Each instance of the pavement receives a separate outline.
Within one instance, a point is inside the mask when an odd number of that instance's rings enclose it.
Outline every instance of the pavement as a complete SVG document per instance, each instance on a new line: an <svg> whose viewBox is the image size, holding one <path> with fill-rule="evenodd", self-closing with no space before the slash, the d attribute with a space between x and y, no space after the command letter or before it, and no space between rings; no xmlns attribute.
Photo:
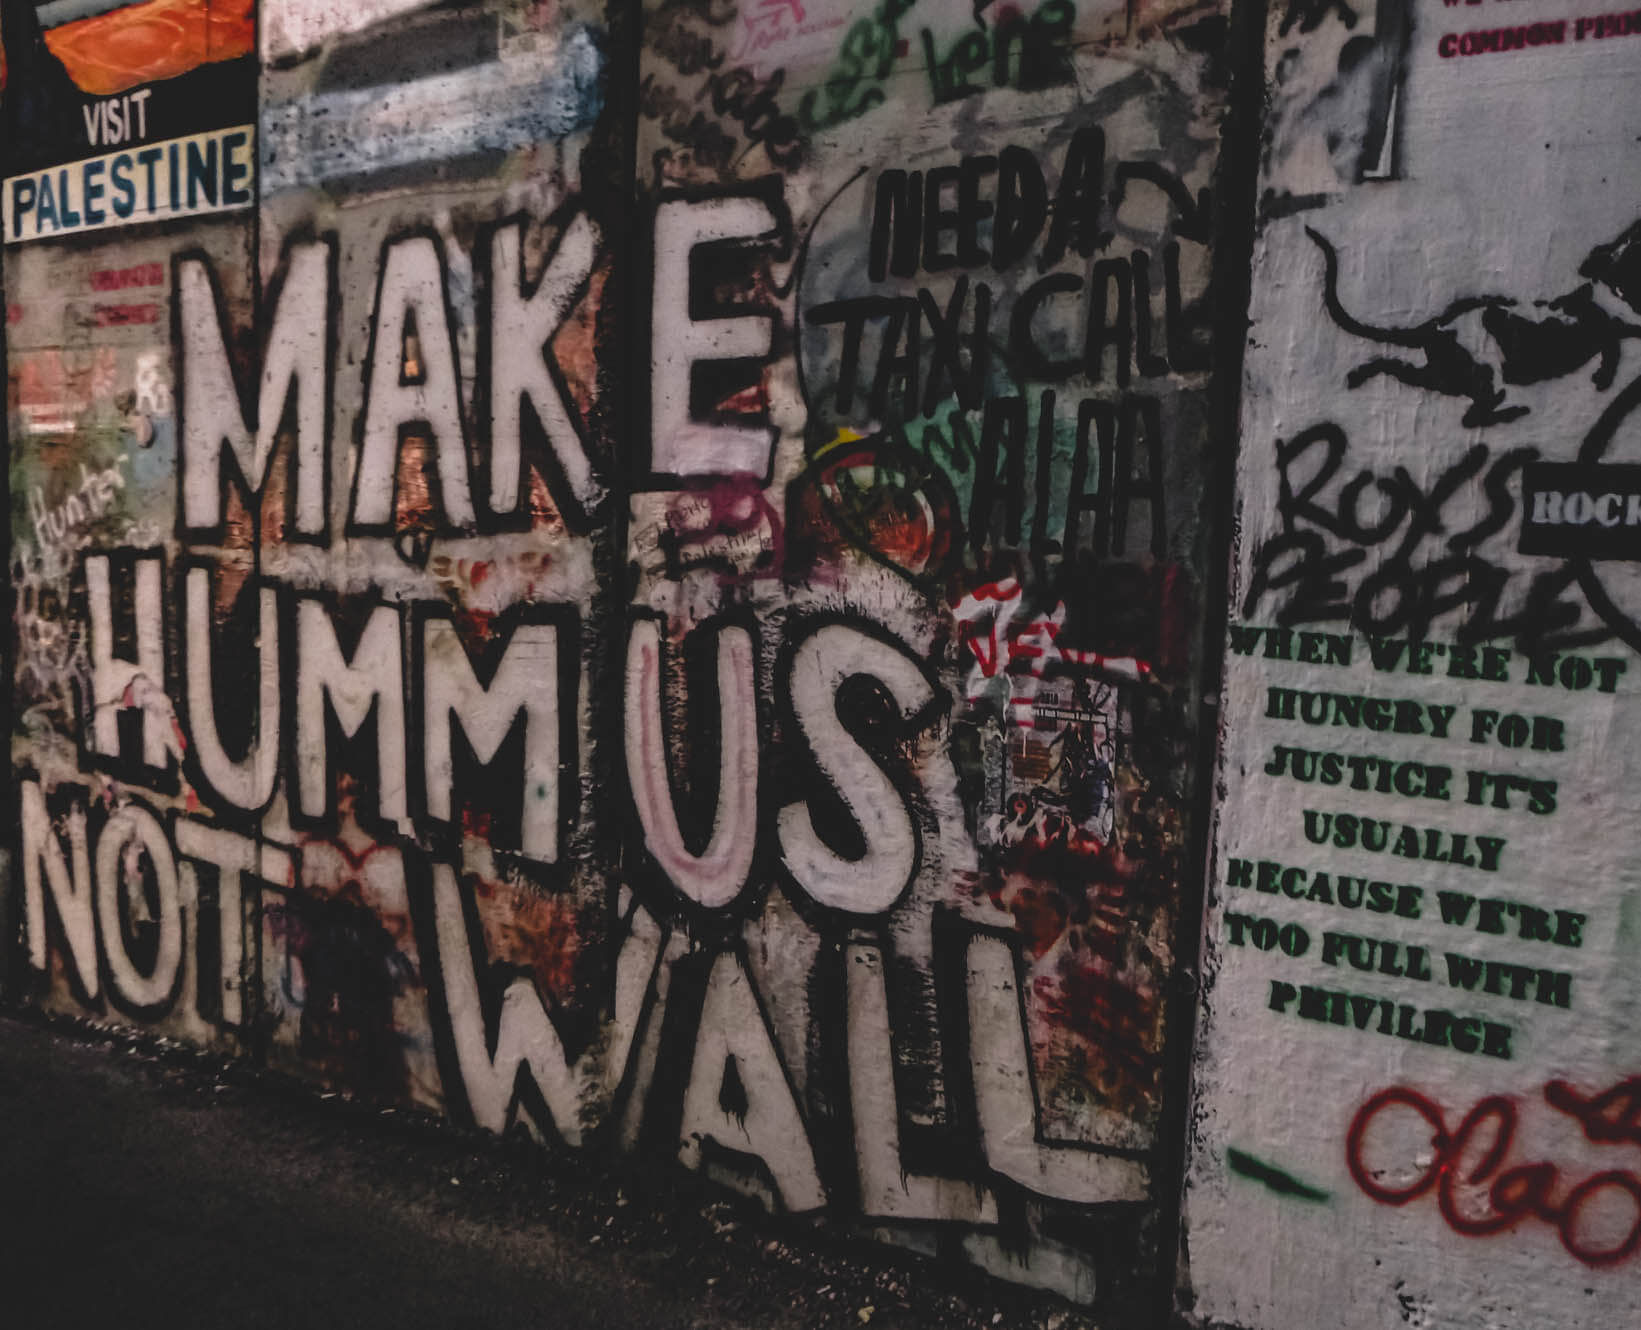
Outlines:
<svg viewBox="0 0 1641 1330"><path fill-rule="evenodd" d="M81 1327L321 1330L371 1327L509 1330L821 1330L1093 1330L1095 1322L1052 1299L859 1241L794 1231L687 1181L637 1194L626 1179L452 1126L434 1117L362 1105L235 1064L105 1031L27 1016L0 1016L0 1326L77 1330Z"/></svg>

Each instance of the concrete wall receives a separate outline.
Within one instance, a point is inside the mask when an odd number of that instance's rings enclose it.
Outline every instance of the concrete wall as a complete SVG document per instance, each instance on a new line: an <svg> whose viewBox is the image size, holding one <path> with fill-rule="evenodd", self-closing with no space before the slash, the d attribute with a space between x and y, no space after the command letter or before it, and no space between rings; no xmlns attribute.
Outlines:
<svg viewBox="0 0 1641 1330"><path fill-rule="evenodd" d="M1265 16L1222 6L690 0L651 5L285 1L5 4L5 267L13 591L14 997L240 1055L318 1083L625 1160L696 1171L769 1206L1060 1292L1127 1326L1183 1315L1261 1328L1327 1324L1347 1287L1353 1324L1538 1325L1599 1265L1608 1316L1635 1296L1623 1273L1640 1185L1610 1160L1627 1135L1623 850L1593 819L1624 814L1625 595L1627 472L1537 468L1620 457L1636 294L1633 55L1620 37L1437 40L1477 16L1299 7ZM1405 863L1343 839L1347 816L1416 827ZM1391 882L1308 896L1265 862ZM1500 1260L1532 1288L1489 1312ZM1445 924L1442 888L1475 896L1469 920Z"/></svg>
<svg viewBox="0 0 1641 1330"><path fill-rule="evenodd" d="M1641 1234L1637 1131L1635 778L1637 708L1635 475L1641 298L1640 45L1598 5L1399 5L1272 8L1266 46L1270 101L1259 172L1259 217L1242 419L1221 756L1185 1234L1199 1318L1256 1327L1510 1327L1633 1325L1641 1299L1634 1256Z"/></svg>

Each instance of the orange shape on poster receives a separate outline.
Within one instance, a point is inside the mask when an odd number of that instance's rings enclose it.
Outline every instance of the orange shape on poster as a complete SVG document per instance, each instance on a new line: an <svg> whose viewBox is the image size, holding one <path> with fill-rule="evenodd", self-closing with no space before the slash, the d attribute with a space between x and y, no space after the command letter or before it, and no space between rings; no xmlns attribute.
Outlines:
<svg viewBox="0 0 1641 1330"><path fill-rule="evenodd" d="M233 59L252 53L255 45L255 0L145 0L107 13L65 24L46 33L47 47L62 61L73 82L85 93L102 96L117 94L139 84L172 78L209 63Z"/></svg>

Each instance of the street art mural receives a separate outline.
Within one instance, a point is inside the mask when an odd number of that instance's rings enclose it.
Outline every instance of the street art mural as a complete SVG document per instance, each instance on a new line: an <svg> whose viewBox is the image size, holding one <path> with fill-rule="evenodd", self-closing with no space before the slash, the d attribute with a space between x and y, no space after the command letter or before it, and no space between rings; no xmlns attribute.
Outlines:
<svg viewBox="0 0 1641 1330"><path fill-rule="evenodd" d="M18 865L27 958L47 981L42 1000L150 1025L188 1041L230 1047L244 1014L239 868L205 871L188 853L258 867L252 842L226 850L228 831L181 817L204 810L178 779L189 745L167 628L183 568L165 559L174 532L180 442L171 269L179 250L210 257L223 301L248 321L252 307L256 97L252 7L150 2L137 5L4 5L0 33L6 46L4 222L11 514L13 771L19 838L43 850L27 873Z"/></svg>
<svg viewBox="0 0 1641 1330"><path fill-rule="evenodd" d="M1635 1319L1641 1196L1634 1165L1636 884L1628 844L1636 678L1634 444L1641 389L1641 255L1633 156L1641 112L1633 94L1639 54L1616 19L1425 5L1412 17L1381 6L1274 9L1267 32L1268 106L1231 562L1219 801L1213 834L1185 1220L1182 1301L1197 1324L1269 1328L1617 1324ZM1522 207L1526 179L1555 181L1556 208Z"/></svg>
<svg viewBox="0 0 1641 1330"><path fill-rule="evenodd" d="M1170 1264L1167 1120L1182 1109L1176 948L1195 930L1189 878L1209 531L1200 477L1218 441L1209 412L1225 15L1211 7L850 5L666 3L630 13L512 0L467 5L7 5L8 115L74 114L99 135L46 163L8 159L5 183L20 988L37 1005L180 1037L361 1096L425 1106L488 1129L690 1169L767 1204L1136 1316L1155 1303ZM229 79L254 134L160 120L170 80Z"/></svg>
<svg viewBox="0 0 1641 1330"><path fill-rule="evenodd" d="M1638 137L1631 17L1292 3L1266 17L1263 88L1231 78L1232 15L1215 5L672 0L610 10L591 4L4 0L1 174L11 532L12 994L47 1010L130 1026L252 1060L327 1088L710 1180L787 1214L1063 1293L1119 1325L1153 1325L1171 1299L1188 1322L1253 1330L1396 1324L1505 1327L1626 1320L1641 1235L1632 951L1639 924L1620 827L1628 825L1641 518L1641 217L1628 158ZM1240 341L1246 221L1254 227L1250 334Z"/></svg>
<svg viewBox="0 0 1641 1330"><path fill-rule="evenodd" d="M1640 925L1626 850L1641 609L1641 215L1629 160L1640 131L1632 16L1297 3L1269 9L1262 78L1232 69L1238 17L1219 5L660 0L648 3L0 0L0 151L11 538L9 997L242 1057L323 1087L738 1190L776 1212L1066 1294L1114 1324L1293 1328L1626 1323L1641 1236L1632 950Z"/></svg>
<svg viewBox="0 0 1641 1330"><path fill-rule="evenodd" d="M1201 10L1156 13L1154 43L1121 12L1063 5L959 12L951 7L664 4L646 8L639 85L636 185L650 226L650 288L635 330L634 470L625 526L632 570L624 745L638 834L627 865L634 892L701 948L735 937L773 1042L763 1092L796 1104L809 1149L786 1152L784 1174L726 1110L754 1086L738 1053L732 1076L696 1058L720 1102L684 1123L685 1151L798 1209L845 1205L886 1237L925 1249L954 1250L1004 1276L1088 1292L1115 1312L1157 1270L1170 988L1186 861L1205 544L1203 494L1192 482L1209 452L1211 217L1224 88L1191 42L1223 40L1223 20ZM635 1125L672 1136L677 1111Z"/></svg>

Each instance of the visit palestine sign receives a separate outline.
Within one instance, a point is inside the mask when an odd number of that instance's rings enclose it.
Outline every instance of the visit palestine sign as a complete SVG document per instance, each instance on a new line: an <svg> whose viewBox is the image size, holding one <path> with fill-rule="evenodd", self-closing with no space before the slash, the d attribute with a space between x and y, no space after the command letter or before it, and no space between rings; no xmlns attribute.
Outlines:
<svg viewBox="0 0 1641 1330"><path fill-rule="evenodd" d="M40 4L8 6L1 36L13 57L6 62L12 82L5 99L6 177L0 189L0 213L5 243L9 244L251 207L255 200L256 140L255 0L146 0L133 4L111 4L104 0L51 0Z"/></svg>
<svg viewBox="0 0 1641 1330"><path fill-rule="evenodd" d="M106 155L9 179L5 182L4 219L6 242L14 243L105 228L249 207L254 201L254 127L248 125Z"/></svg>

